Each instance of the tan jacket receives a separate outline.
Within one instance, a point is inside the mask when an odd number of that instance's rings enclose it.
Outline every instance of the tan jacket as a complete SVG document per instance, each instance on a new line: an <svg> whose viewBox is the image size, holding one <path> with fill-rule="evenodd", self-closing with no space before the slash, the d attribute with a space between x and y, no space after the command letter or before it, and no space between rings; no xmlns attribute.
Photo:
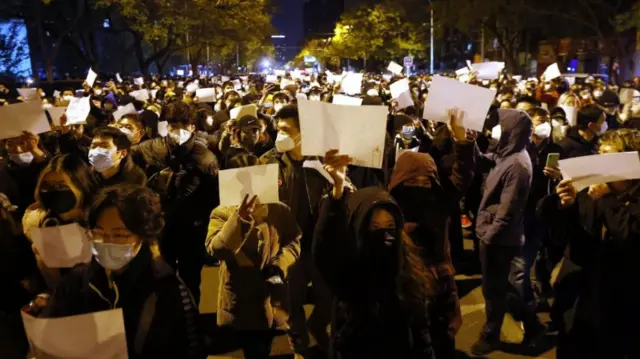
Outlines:
<svg viewBox="0 0 640 359"><path fill-rule="evenodd" d="M286 281L289 267L295 263L300 254L300 239L302 234L296 223L296 219L287 206L282 203L259 205L252 217L252 222L241 221L236 207L218 207L211 213L206 243L207 252L222 261L220 269L220 281L217 322L219 326L229 325L238 330L260 330L272 328L275 320L276 326L286 322L286 315L280 306L288 296L284 285L269 286L261 271L266 267L272 265L276 266L283 272Z"/></svg>

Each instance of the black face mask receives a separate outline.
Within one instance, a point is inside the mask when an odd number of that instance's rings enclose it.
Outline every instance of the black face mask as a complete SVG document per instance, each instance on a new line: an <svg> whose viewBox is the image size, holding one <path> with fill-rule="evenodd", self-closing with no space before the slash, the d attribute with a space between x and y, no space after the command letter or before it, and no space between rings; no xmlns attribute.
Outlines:
<svg viewBox="0 0 640 359"><path fill-rule="evenodd" d="M70 211L76 206L77 202L75 195L70 189L66 188L67 189L61 189L41 190L39 194L42 206L46 210L57 216Z"/></svg>
<svg viewBox="0 0 640 359"><path fill-rule="evenodd" d="M371 265L375 275L379 277L395 277L398 269L398 255L397 251L398 245L397 230L394 228L384 228L370 231L367 240L367 245L369 265Z"/></svg>
<svg viewBox="0 0 640 359"><path fill-rule="evenodd" d="M397 191L397 199L406 222L419 223L430 216L441 207L437 206L437 197L432 189L420 187L411 187L402 185Z"/></svg>

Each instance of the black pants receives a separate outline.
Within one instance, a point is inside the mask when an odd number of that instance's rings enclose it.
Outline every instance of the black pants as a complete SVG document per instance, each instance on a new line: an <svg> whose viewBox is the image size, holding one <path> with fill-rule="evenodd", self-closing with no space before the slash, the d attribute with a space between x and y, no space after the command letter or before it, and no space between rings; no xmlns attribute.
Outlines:
<svg viewBox="0 0 640 359"><path fill-rule="evenodd" d="M193 296L197 304L199 304L200 298L201 270L204 264L205 252L205 243L207 227L207 223L202 223L198 225L189 227L183 223L175 223L166 227L161 243L161 250L163 258L166 262L176 270Z"/></svg>
<svg viewBox="0 0 640 359"><path fill-rule="evenodd" d="M270 355L273 340L275 335L273 331L267 330L260 331L238 331L237 336L246 359L268 359Z"/></svg>
<svg viewBox="0 0 640 359"><path fill-rule="evenodd" d="M536 314L524 301L523 285L524 279L524 261L521 247L511 247L488 245L480 242L480 256L482 271L482 288L485 301L486 321L482 333L483 338L492 341L499 341L500 333L505 314L510 310L515 316L523 321L525 326L525 331L538 323Z"/></svg>

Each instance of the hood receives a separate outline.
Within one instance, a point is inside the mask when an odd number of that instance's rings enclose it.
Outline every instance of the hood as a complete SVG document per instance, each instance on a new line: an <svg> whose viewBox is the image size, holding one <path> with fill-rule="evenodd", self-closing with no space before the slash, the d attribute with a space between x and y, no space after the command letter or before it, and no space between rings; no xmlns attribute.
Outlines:
<svg viewBox="0 0 640 359"><path fill-rule="evenodd" d="M114 109L114 112L118 107L118 103L116 98L114 94L112 93L110 93L106 95L102 100L103 108L104 106L104 104L108 102L111 103Z"/></svg>
<svg viewBox="0 0 640 359"><path fill-rule="evenodd" d="M415 178L419 176L424 176L430 179L432 188L434 184L439 186L440 182L438 174L438 168L432 156L428 154L405 151L398 159L395 168L391 177L388 189L390 193L395 188L408 180Z"/></svg>
<svg viewBox="0 0 640 359"><path fill-rule="evenodd" d="M368 223L374 208L379 207L383 207L389 211L394 217L396 221L396 226L399 230L403 228L403 221L400 209L390 194L378 187L369 187L350 194L347 200L348 212L348 226L356 240L356 248L359 253L362 252Z"/></svg>
<svg viewBox="0 0 640 359"><path fill-rule="evenodd" d="M522 151L529 144L532 133L532 122L528 114L522 111L513 109L498 109L499 123L501 127L502 133L495 152L500 158L504 158L508 156Z"/></svg>

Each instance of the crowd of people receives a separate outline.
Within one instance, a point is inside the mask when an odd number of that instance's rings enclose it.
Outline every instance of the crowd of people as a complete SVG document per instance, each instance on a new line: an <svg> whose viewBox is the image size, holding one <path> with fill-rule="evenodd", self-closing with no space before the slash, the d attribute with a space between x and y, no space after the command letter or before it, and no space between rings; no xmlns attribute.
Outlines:
<svg viewBox="0 0 640 359"><path fill-rule="evenodd" d="M85 122L69 124L66 115L49 119L52 131L0 139L0 326L3 358L25 358L31 348L22 328L21 309L40 318L59 318L122 307L129 358L203 358L216 338L202 332L197 308L201 292L217 290L200 284L203 265L220 265L217 323L237 334L246 358L268 358L276 328L285 328L296 358L310 358L310 333L328 358L455 358L455 336L463 324L455 277L457 264L479 260L487 320L471 352L479 357L500 349L501 325L507 312L523 323L525 347L539 347L549 330L558 330L557 358L640 358L640 310L635 301L635 254L640 248L640 181L629 180L593 185L579 192L549 158L564 159L595 154L640 151L640 79L615 85L593 77L571 84L563 77L517 80L505 72L491 80L479 80L473 73L465 82L497 91L482 133L464 128L462 114L451 110L448 124L421 118L432 77L365 74L359 95L363 106L387 106L388 116L382 169L354 166L350 157L332 149L321 158L303 156L298 101L331 101L343 92L338 74L301 74L297 71L280 76L248 76L184 78L154 77L84 84L82 89L60 88L53 95L37 88L38 99L22 99L15 90L0 84L0 106L12 106L23 101L42 101L44 109L66 106L77 97L90 97L91 108ZM265 164L279 165L279 203L262 203L258 197L247 195L239 206L220 206L219 171ZM74 224L84 227L93 252L90 262L64 269L47 265L33 244L33 230ZM391 95L390 84L408 77L413 105L402 109ZM463 251L463 227L476 239L476 256L468 258ZM235 108L254 104L258 113L234 118ZM213 99L201 101L195 88L214 88ZM535 312L550 309L552 321L547 329ZM304 163L320 159L328 177ZM311 283L313 312L308 319L303 307L308 301ZM623 88L633 91L630 101L620 99ZM148 99L131 95L147 89ZM571 119L566 107L576 108L577 116Z"/></svg>

